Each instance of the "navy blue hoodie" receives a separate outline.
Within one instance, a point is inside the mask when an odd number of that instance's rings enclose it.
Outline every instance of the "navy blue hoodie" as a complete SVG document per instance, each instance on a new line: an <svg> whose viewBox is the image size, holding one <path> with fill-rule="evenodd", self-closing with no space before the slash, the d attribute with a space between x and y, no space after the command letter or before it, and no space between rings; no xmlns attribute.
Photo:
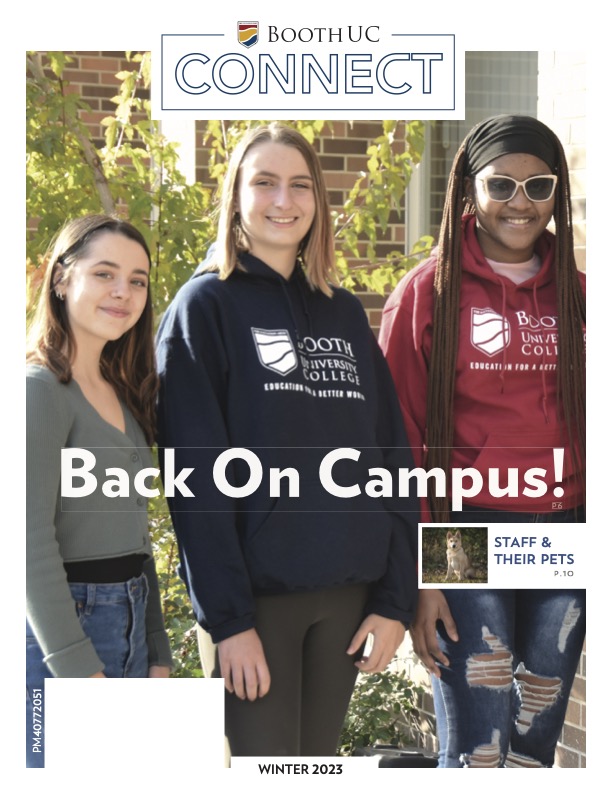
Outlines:
<svg viewBox="0 0 612 792"><path fill-rule="evenodd" d="M194 468L185 482L195 497L176 495L168 500L179 545L182 576L187 585L197 619L216 642L255 626L254 596L372 582L367 612L410 623L416 598L416 550L417 498L372 498L363 491L371 468L413 467L391 378L359 300L344 289L334 289L332 299L310 287L299 265L288 281L254 256L242 254L241 265L226 281L211 272L194 278L182 287L160 324L157 355L161 384L159 403L159 447L175 448L175 470ZM249 497L233 498L223 495L212 479L213 464L227 448L249 448L262 463L263 483ZM320 482L319 466L326 453L339 447L359 450L359 461L341 460L333 466L333 479L339 486L361 486L361 495L342 499L327 492ZM296 468L299 478L299 497L291 497L284 478L278 496L270 495L268 470ZM229 463L225 474L231 486L243 486L251 474L245 462Z"/></svg>

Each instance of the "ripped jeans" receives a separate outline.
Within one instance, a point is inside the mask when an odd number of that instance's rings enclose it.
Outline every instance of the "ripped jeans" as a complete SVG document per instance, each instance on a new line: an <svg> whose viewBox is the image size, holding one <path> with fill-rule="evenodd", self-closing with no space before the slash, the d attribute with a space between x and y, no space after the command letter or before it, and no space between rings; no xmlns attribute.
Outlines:
<svg viewBox="0 0 612 792"><path fill-rule="evenodd" d="M438 767L551 767L554 762L556 744L562 730L568 701L585 636L586 608L586 590L535 589L531 590L445 589L444 593L456 624L460 640L456 643L449 639L442 624L438 622L438 636L441 648L450 660L450 668L441 667L441 679L432 678L440 753ZM584 513L565 512L561 515L498 513L473 508L452 516L458 522L584 522Z"/></svg>

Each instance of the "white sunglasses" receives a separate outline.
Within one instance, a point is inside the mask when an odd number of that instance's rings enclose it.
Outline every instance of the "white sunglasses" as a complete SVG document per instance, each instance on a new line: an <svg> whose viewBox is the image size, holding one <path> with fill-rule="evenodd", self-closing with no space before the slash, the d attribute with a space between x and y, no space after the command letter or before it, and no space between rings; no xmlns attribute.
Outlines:
<svg viewBox="0 0 612 792"><path fill-rule="evenodd" d="M531 177L523 181L519 181L509 176L492 174L487 176L476 178L484 184L487 196L493 201L500 202L508 202L515 196L519 188L522 187L527 198L533 202L544 202L551 198L555 190L557 182L557 176L553 174L536 176Z"/></svg>

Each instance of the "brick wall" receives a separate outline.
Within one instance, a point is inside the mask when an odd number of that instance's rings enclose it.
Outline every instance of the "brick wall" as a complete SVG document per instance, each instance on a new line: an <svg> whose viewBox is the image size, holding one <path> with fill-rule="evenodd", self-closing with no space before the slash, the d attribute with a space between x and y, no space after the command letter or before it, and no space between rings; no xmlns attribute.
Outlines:
<svg viewBox="0 0 612 792"><path fill-rule="evenodd" d="M123 69L135 70L136 66L127 60L125 52L104 51L96 52L84 52L77 51L65 53L72 57L72 62L66 66L63 76L66 92L77 93L86 101L91 110L81 110L80 119L90 127L96 146L104 146L104 128L100 124L104 118L115 113L116 105L110 100L117 95L120 82L115 75ZM145 99L149 94L140 88L136 95Z"/></svg>
<svg viewBox="0 0 612 792"><path fill-rule="evenodd" d="M584 52L540 52L538 63L539 70L538 81L538 117L553 128L564 146L571 175L572 205L577 263L580 269L586 269L586 56Z"/></svg>
<svg viewBox="0 0 612 792"><path fill-rule="evenodd" d="M572 199L576 257L579 268L586 269L586 54L582 52L543 52L539 54L538 105L538 117L553 128L564 145L571 177ZM557 752L557 763L563 767L586 767L586 643L572 692L565 725Z"/></svg>
<svg viewBox="0 0 612 792"><path fill-rule="evenodd" d="M564 144L572 174L572 190L578 265L584 269L586 264L586 234L585 69L585 56L569 53L539 53L539 93L538 116L555 130ZM366 170L368 144L381 132L380 122L335 122L323 132L318 146L333 209L340 210L350 188L361 171ZM82 118L90 127L97 142L102 146L104 133L99 121L114 111L115 106L110 100L116 94L119 83L115 75L121 69L134 67L126 61L124 52L73 52L75 62L66 69L65 78L71 83L67 90L79 92L91 107L91 112L82 112ZM561 767L586 767L585 745L586 741L586 646L572 693L565 726L557 753L557 764ZM435 722L428 678L422 667L413 661L410 642L408 638L403 646L401 664L407 668L413 678L426 688L419 702L419 731L413 735L415 742L428 750L436 750ZM391 218L390 228L380 242L378 251L382 257L393 249L403 249L405 232L403 212ZM207 167L209 154L202 144L204 125L198 122L195 133L197 179L210 184ZM362 294L361 298L374 330L379 326L383 299L376 294Z"/></svg>
<svg viewBox="0 0 612 792"><path fill-rule="evenodd" d="M367 150L372 141L382 133L381 121L358 122L334 121L327 125L319 139L315 143L323 169L332 209L340 212L351 188L362 171L367 172ZM386 233L380 235L376 251L382 259L389 253L395 250L403 251L405 242L405 222L404 211L392 213ZM203 143L205 128L205 122L196 122L196 178L204 184L211 184L208 167L209 159L209 150ZM360 296L372 327L377 331L380 325L384 298L377 294L362 292ZM357 265L363 261L348 258L351 265ZM402 125L400 124L398 138L402 133Z"/></svg>
<svg viewBox="0 0 612 792"><path fill-rule="evenodd" d="M104 118L114 114L117 106L110 100L118 94L120 82L115 75L124 69L135 70L138 65L127 60L125 52L105 51L94 52L90 51L65 51L64 54L70 57L71 61L66 65L62 77L64 94L76 94L86 102L87 107L79 111L80 120L87 125L92 136L94 145L99 148L105 145L105 129L101 123ZM37 227L38 219L29 216L26 220L28 230L33 230ZM141 88L136 91L138 98L148 98L149 92ZM140 116L136 113L134 119L145 118L144 114Z"/></svg>
<svg viewBox="0 0 612 792"><path fill-rule="evenodd" d="M104 128L100 123L105 117L114 113L116 106L111 100L118 93L119 81L115 74L124 69L134 69L135 65L127 61L124 52L103 51L97 52L85 52L76 51L65 53L74 59L65 69L64 76L67 91L79 94L91 108L80 112L80 118L90 127L96 146L104 146ZM332 209L340 211L351 187L361 172L367 170L367 149L374 138L382 133L381 121L354 122L336 121L329 124L316 144L324 172ZM392 250L403 250L405 237L404 213L394 212L385 233L380 235L377 252L383 259ZM208 172L209 151L203 144L205 123L197 122L195 126L196 178L203 183L212 185ZM361 298L371 324L376 331L379 327L384 299L377 294L361 293ZM359 264L359 260L349 259L350 265ZM138 95L144 98L144 92L141 88Z"/></svg>

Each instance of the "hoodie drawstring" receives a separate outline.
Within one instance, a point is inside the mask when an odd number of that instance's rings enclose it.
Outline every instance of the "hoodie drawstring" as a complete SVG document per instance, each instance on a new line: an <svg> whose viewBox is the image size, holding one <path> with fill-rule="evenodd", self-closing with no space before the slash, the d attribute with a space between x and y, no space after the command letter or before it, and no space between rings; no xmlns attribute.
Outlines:
<svg viewBox="0 0 612 792"><path fill-rule="evenodd" d="M542 345L541 366L540 364L541 374L541 379L542 391L541 404L546 423L549 423L549 418L547 406L547 393L546 389L545 364L546 353L544 345ZM533 289L533 300L536 312L538 323L541 323L541 314L538 301L536 284L534 282Z"/></svg>

